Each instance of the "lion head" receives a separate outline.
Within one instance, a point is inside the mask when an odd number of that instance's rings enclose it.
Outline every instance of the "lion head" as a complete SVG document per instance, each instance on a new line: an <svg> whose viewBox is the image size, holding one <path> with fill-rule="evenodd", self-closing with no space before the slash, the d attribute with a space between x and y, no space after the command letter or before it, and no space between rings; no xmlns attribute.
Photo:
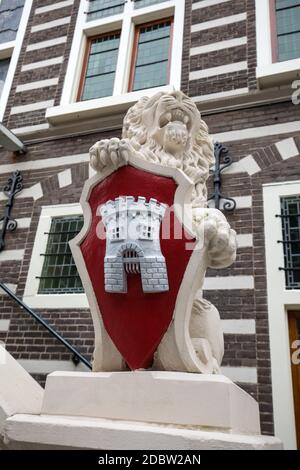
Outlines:
<svg viewBox="0 0 300 470"><path fill-rule="evenodd" d="M123 138L128 139L141 156L146 160L156 162L165 166L172 166L180 169L195 182L194 206L203 206L206 200L206 183L209 173L209 167L214 162L212 141L209 135L207 126L201 118L200 113L192 100L180 91L168 93L159 93L151 98L145 97L141 98L127 113L124 120L123 133Z"/></svg>

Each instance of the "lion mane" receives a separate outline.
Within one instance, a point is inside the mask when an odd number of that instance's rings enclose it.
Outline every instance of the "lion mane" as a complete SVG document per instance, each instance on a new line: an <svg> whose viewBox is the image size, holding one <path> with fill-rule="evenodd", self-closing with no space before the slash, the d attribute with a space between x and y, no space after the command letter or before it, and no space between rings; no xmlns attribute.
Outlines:
<svg viewBox="0 0 300 470"><path fill-rule="evenodd" d="M194 182L195 186L193 197L193 207L205 207L207 203L207 193L206 184L209 174L209 168L213 164L214 160L213 144L208 132L208 128L205 122L201 118L201 114L192 100L180 91L171 93L158 93L151 98L145 97L141 98L135 105L130 108L125 116L122 135L123 139L128 139L131 144L141 158L165 166L174 166L180 169ZM174 111L179 110L188 115L190 124L187 131L187 137L184 149L179 158L175 158L172 154L165 151L161 143L155 137L155 129L159 129L162 115Z"/></svg>

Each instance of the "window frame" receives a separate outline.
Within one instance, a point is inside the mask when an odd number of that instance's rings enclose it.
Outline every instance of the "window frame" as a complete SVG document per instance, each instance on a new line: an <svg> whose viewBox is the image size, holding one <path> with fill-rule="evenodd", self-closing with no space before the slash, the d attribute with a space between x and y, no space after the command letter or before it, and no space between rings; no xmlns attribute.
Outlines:
<svg viewBox="0 0 300 470"><path fill-rule="evenodd" d="M279 61L279 55L278 40L277 21L276 4L276 0L270 0L270 19L271 37L272 59L273 63L277 63L288 62L291 60L295 60L296 59L291 59L284 61Z"/></svg>
<svg viewBox="0 0 300 470"><path fill-rule="evenodd" d="M288 312L292 310L300 310L300 289L286 289L285 273L278 269L284 265L284 254L282 245L277 242L282 239L282 227L281 218L275 216L281 214L281 198L300 196L300 180L263 184L263 192L266 271L267 287L267 302L270 346L272 381L272 388L275 432L277 437L283 442L285 449L296 449L296 434L291 366L288 320Z"/></svg>
<svg viewBox="0 0 300 470"><path fill-rule="evenodd" d="M10 58L10 62L4 84L0 98L0 122L2 122L4 117L9 96L15 73L25 34L30 14L32 8L33 0L25 0L21 17L16 36L13 41L5 42L0 44L0 59L6 59Z"/></svg>
<svg viewBox="0 0 300 470"><path fill-rule="evenodd" d="M76 215L83 215L82 209L80 204L71 204L47 206L42 206L31 257L23 298L24 303L33 308L62 309L85 309L90 308L85 293L74 293L38 294L41 273L43 268L44 259L40 254L46 252L47 243L49 238L48 232L50 231L52 219L55 217L60 217Z"/></svg>
<svg viewBox="0 0 300 470"><path fill-rule="evenodd" d="M297 437L297 450L300 450L300 365L293 364L292 360L291 362L292 375L293 383L294 403L295 411L295 417ZM288 318L290 337L290 346L292 346L293 342L298 340L297 335L298 331L297 324L297 320L300 320L300 311L294 311L292 310L288 312ZM291 357L295 353L295 349L291 348Z"/></svg>
<svg viewBox="0 0 300 470"><path fill-rule="evenodd" d="M137 58L138 46L140 34L140 30L144 27L155 26L153 25L164 23L162 22L170 21L170 39L168 55L168 67L167 74L168 82L170 82L170 75L172 55L173 39L174 17L170 17L161 19L137 25L135 25L134 38L131 53L131 62L128 83L128 92L133 92L133 87L134 83L135 73ZM135 91L141 91L137 90Z"/></svg>
<svg viewBox="0 0 300 470"><path fill-rule="evenodd" d="M277 62L277 22L276 15L275 0L255 0L256 22L257 63L256 75L260 88L267 88L290 83L298 78L300 66L300 58Z"/></svg>
<svg viewBox="0 0 300 470"><path fill-rule="evenodd" d="M288 246L292 247L294 241L290 240L292 239L291 232L294 228L290 228L290 219L292 216L296 217L296 215L289 213L285 215L284 210L288 211L287 204L287 200L293 199L294 200L298 197L299 199L298 203L300 208L300 195L291 197L290 196L281 198L281 212L280 216L282 224L282 245L284 256L284 267L286 280L286 290L300 290L300 280L294 281L294 284L298 283L298 287L291 287L289 284L289 278L294 278L294 272L297 268L297 266L294 266L293 259L293 253L289 253ZM298 238L300 243L300 226L298 226L298 231L299 233ZM296 218L300 221L300 215ZM300 257L300 251L296 256ZM289 273L293 273L292 277Z"/></svg>
<svg viewBox="0 0 300 470"><path fill-rule="evenodd" d="M79 82L77 97L76 101L78 102L85 101L90 101L88 100L81 100L81 97L84 89L84 85L85 81L89 58L90 56L91 47L93 40L100 39L107 36L119 33L121 37L121 30L115 30L117 31L112 31L89 37L87 39L85 51L83 61L81 76ZM100 98L95 98L98 99L102 99Z"/></svg>
<svg viewBox="0 0 300 470"><path fill-rule="evenodd" d="M60 102L58 106L46 109L46 118L51 125L59 125L65 122L75 122L79 119L88 120L104 117L107 125L109 115L123 113L143 96L151 96L160 91L172 91L181 89L181 78L185 7L185 0L168 0L152 5L136 9L132 0L126 2L123 13L90 21L85 21L85 13L88 8L88 0L83 0L80 4L75 31ZM135 27L139 25L174 16L174 24L173 45L169 84L165 86L152 88L134 92L128 92L129 78ZM77 101L80 79L82 75L82 67L86 49L86 45L89 37L111 32L121 30L119 53L116 70L114 88L112 96L82 101Z"/></svg>

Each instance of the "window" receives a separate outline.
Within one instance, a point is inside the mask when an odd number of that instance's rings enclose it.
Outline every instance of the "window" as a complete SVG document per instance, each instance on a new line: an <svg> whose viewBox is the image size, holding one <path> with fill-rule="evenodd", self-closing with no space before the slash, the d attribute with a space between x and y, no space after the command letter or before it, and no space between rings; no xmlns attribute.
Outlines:
<svg viewBox="0 0 300 470"><path fill-rule="evenodd" d="M274 87L282 85L290 85L293 81L299 79L300 57L300 0L255 0L256 19L257 55L257 77L260 88L265 88Z"/></svg>
<svg viewBox="0 0 300 470"><path fill-rule="evenodd" d="M23 7L26 0L1 0L0 5L0 44L1 44L15 40L17 34L18 28L21 18Z"/></svg>
<svg viewBox="0 0 300 470"><path fill-rule="evenodd" d="M170 19L137 27L136 32L134 48L134 52L129 89L133 91L156 87L166 85L169 81L169 68L170 52L172 28L172 19Z"/></svg>
<svg viewBox="0 0 300 470"><path fill-rule="evenodd" d="M69 247L69 241L73 239L80 230L83 224L82 210L80 204L59 204L61 205L46 206L42 207L38 225L36 232L23 298L24 302L32 308L65 309L88 308L88 302L85 294Z"/></svg>
<svg viewBox="0 0 300 470"><path fill-rule="evenodd" d="M120 236L120 227L118 226L111 228L111 232L110 237L112 241L119 241L121 237Z"/></svg>
<svg viewBox="0 0 300 470"><path fill-rule="evenodd" d="M108 96L112 95L113 91L115 75L120 38L120 33L118 32L96 38L92 38L88 41L87 50L86 64L81 81L81 86L79 92L79 100L86 100Z"/></svg>
<svg viewBox="0 0 300 470"><path fill-rule="evenodd" d="M140 238L146 240L153 240L153 235L154 229L151 224L151 220L149 220L147 226L146 224L142 226L142 229Z"/></svg>
<svg viewBox="0 0 300 470"><path fill-rule="evenodd" d="M141 8L147 6L153 5L159 3L161 3L168 0L134 0L134 4L135 8Z"/></svg>
<svg viewBox="0 0 300 470"><path fill-rule="evenodd" d="M4 59L0 60L0 97L2 92L4 85L5 81L9 66L10 62L10 61L9 57L8 59Z"/></svg>
<svg viewBox="0 0 300 470"><path fill-rule="evenodd" d="M121 0L89 0L89 9L87 13L87 21L90 21L96 19L105 17L123 12L124 8L125 1Z"/></svg>
<svg viewBox="0 0 300 470"><path fill-rule="evenodd" d="M32 5L32 0L0 0L0 98L0 122L2 121L5 113L6 105L13 80L18 58L22 45L27 23Z"/></svg>
<svg viewBox="0 0 300 470"><path fill-rule="evenodd" d="M285 265L284 269L286 274L286 289L300 289L300 196L295 197L281 198L281 213L283 237L284 259Z"/></svg>
<svg viewBox="0 0 300 470"><path fill-rule="evenodd" d="M275 29L277 30L272 33L277 35L277 49L275 56L276 61L285 61L295 59L300 57L300 0L276 0L274 6L276 13L276 18Z"/></svg>
<svg viewBox="0 0 300 470"><path fill-rule="evenodd" d="M40 281L38 294L83 293L83 287L74 262L68 242L78 234L83 225L83 216L79 216L55 217L52 219L50 231L48 234L48 241L45 253L40 254L45 257L42 273L40 277Z"/></svg>
<svg viewBox="0 0 300 470"><path fill-rule="evenodd" d="M185 0L173 0L155 1L151 0L101 1L92 0L80 2L75 32L66 72L60 104L46 110L46 119L53 125L64 122L73 122L79 118L83 121L105 117L109 120L121 112L125 112L128 108L143 96L151 96L157 92L170 92L181 88L181 76L185 5Z"/></svg>

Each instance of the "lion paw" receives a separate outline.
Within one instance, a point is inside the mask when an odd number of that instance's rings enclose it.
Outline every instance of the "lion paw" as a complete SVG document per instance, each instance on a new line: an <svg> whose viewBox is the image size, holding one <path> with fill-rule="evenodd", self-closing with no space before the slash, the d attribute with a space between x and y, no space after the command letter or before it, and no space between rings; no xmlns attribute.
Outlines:
<svg viewBox="0 0 300 470"><path fill-rule="evenodd" d="M128 161L130 149L130 145L127 139L111 138L113 139L105 139L98 142L91 147L89 152L90 154L90 163L92 167L95 171L100 172L105 168L110 167L116 169L126 164Z"/></svg>
<svg viewBox="0 0 300 470"><path fill-rule="evenodd" d="M225 268L231 265L235 259L237 247L236 236L236 232L231 229L224 215L218 209L196 209L194 212L194 222L196 231L199 239L202 238L204 244L207 248L208 253L209 267L215 269Z"/></svg>

